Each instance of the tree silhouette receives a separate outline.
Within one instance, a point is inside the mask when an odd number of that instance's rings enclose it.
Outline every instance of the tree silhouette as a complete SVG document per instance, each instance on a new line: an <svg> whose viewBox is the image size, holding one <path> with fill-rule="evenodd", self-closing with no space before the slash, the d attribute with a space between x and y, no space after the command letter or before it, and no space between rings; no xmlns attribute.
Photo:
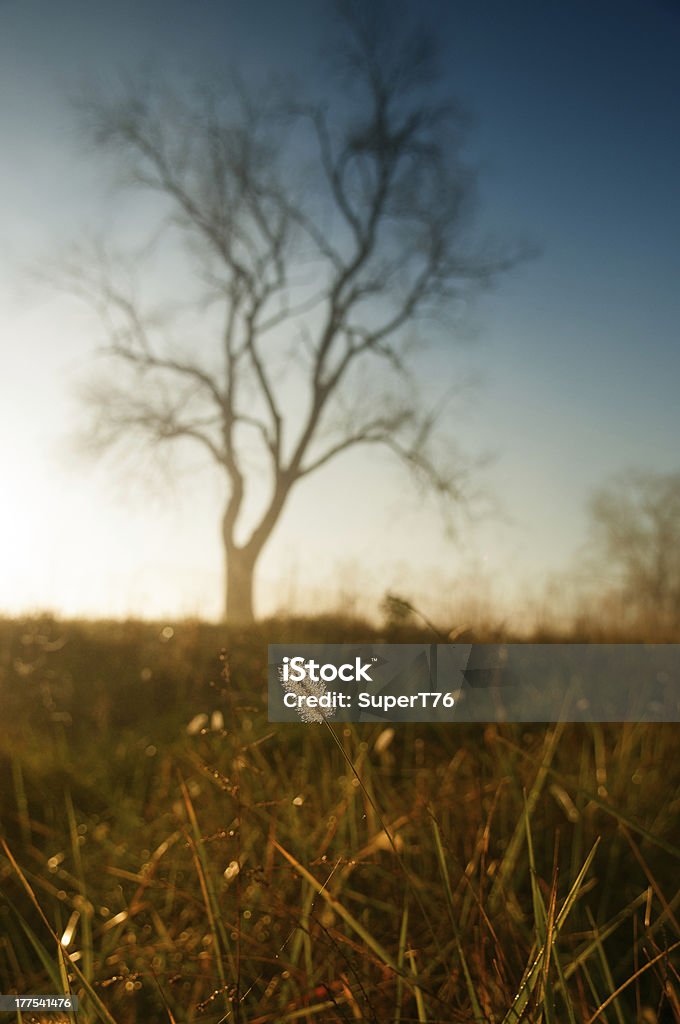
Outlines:
<svg viewBox="0 0 680 1024"><path fill-rule="evenodd" d="M623 606L627 619L654 622L663 628L676 628L680 623L680 473L657 473L631 470L615 478L595 493L590 504L592 531L591 544L595 557L606 569L607 575L616 577L612 594Z"/></svg>
<svg viewBox="0 0 680 1024"><path fill-rule="evenodd" d="M431 40L415 33L400 41L360 4L348 9L332 101L282 101L275 92L254 93L240 84L222 92L174 92L153 82L112 97L89 97L80 105L91 140L126 173L126 181L151 197L159 221L132 265L113 258L104 244L82 251L65 266L67 284L94 307L106 329L105 353L112 359L111 373L89 390L93 437L103 448L135 435L158 445L184 440L203 447L228 485L221 530L226 563L225 614L233 622L253 619L253 577L259 558L295 486L355 445L380 445L390 449L422 481L453 502L462 497L462 465L445 468L433 456L432 441L438 413L418 400L414 342L417 325L438 323L515 262L518 253L497 254L474 242L475 174L464 158L464 121L452 104L438 101ZM270 493L261 507L254 508L253 483L266 477ZM157 267L170 264L171 295ZM155 294L154 302L141 299L141 284Z"/></svg>

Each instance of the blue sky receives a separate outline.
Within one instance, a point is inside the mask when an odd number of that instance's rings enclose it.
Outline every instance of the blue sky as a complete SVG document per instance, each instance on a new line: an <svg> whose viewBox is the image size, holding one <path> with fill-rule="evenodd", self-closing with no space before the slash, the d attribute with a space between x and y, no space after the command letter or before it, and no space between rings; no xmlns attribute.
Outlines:
<svg viewBox="0 0 680 1024"><path fill-rule="evenodd" d="M541 254L508 275L477 305L453 346L436 346L420 366L426 378L453 382L470 375L480 382L456 410L449 430L465 450L495 455L480 482L497 497L503 513L463 529L456 544L446 540L435 513L424 510L385 460L367 452L336 463L294 497L262 563L259 605L268 611L290 600L302 606L353 588L370 604L390 585L434 603L427 580L437 579L437 597L459 591L464 580L485 575L506 602L541 587L547 577L573 564L586 530L585 504L592 487L628 465L669 471L678 467L680 352L680 174L680 4L669 2L428 2L416 5L441 42L442 93L458 96L471 116L469 151L480 165L480 229L500 239L527 238ZM0 611L50 607L71 614L217 614L220 604L219 485L197 462L164 487L145 488L104 466L86 467L70 456L66 440L79 418L72 387L88 366L96 340L92 323L75 303L33 282L24 270L111 217L111 195L102 184L101 165L82 146L67 97L85 82L113 83L118 73L150 63L165 75L196 75L237 63L254 77L278 70L295 72L303 87L324 88L329 75L319 47L332 47L332 7L311 0L102 3L7 0L0 4L0 236L0 468L4 485L0 543ZM357 478L363 481L361 507L348 497Z"/></svg>

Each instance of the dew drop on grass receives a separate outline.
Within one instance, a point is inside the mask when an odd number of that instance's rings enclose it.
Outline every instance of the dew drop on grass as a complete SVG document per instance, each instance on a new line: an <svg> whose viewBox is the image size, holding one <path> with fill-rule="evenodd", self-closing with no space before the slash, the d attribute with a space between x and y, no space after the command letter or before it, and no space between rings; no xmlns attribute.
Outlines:
<svg viewBox="0 0 680 1024"><path fill-rule="evenodd" d="M186 727L186 731L188 735L195 735L199 734L208 722L208 716L204 713L199 713L193 717Z"/></svg>
<svg viewBox="0 0 680 1024"><path fill-rule="evenodd" d="M233 860L227 867L224 872L224 876L227 881L230 881L238 875L239 871L239 865L237 861Z"/></svg>
<svg viewBox="0 0 680 1024"><path fill-rule="evenodd" d="M394 738L395 732L393 728L389 727L381 731L374 744L374 751L379 754L385 751L389 746Z"/></svg>

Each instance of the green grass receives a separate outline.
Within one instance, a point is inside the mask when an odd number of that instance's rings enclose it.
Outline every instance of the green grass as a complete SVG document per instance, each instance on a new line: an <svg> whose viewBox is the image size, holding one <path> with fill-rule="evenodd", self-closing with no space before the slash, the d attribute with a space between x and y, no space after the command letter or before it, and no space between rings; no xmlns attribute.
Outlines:
<svg viewBox="0 0 680 1024"><path fill-rule="evenodd" d="M656 1022L680 1021L677 943L680 939L680 764L677 726L469 726L401 725L392 732L366 725L269 725L266 714L266 644L275 641L377 639L369 625L347 621L268 623L240 633L195 623L177 623L171 637L161 624L42 621L0 622L0 769L0 826L6 849L0 856L0 992L76 992L82 1001L77 1021L154 1022L414 1022ZM186 733L191 719L221 711L225 728ZM390 640L424 640L424 632L392 630Z"/></svg>

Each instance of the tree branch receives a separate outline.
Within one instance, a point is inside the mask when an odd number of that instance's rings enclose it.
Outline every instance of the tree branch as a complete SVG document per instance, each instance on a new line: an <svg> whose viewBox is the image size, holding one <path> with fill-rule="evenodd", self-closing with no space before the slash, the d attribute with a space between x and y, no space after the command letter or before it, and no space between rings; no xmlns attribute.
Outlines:
<svg viewBox="0 0 680 1024"><path fill-rule="evenodd" d="M392 417L382 417L372 420L329 447L322 453L297 471L297 479L312 473L330 461L339 454L357 445L364 444L388 443L394 434L412 420L414 413L410 410L405 410Z"/></svg>

